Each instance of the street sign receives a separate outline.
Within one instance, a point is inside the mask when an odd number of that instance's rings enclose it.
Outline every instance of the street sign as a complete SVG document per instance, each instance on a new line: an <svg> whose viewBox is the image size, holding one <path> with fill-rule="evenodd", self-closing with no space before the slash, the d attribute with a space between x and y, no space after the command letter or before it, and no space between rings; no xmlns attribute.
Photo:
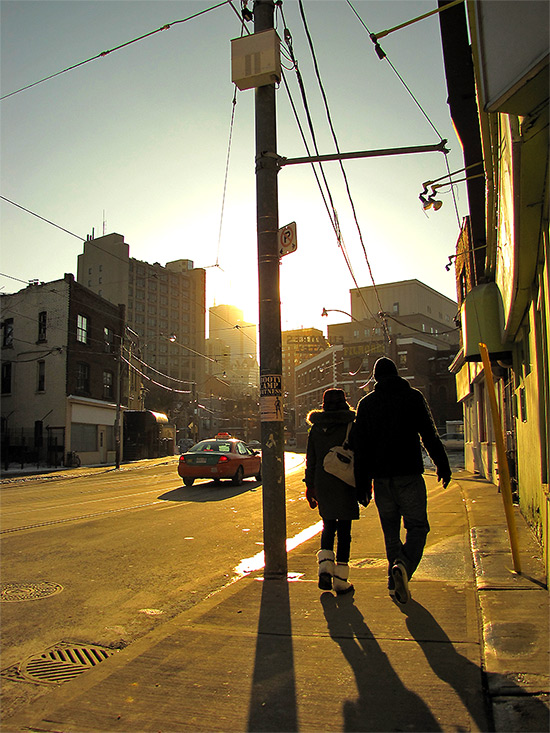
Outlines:
<svg viewBox="0 0 550 733"><path fill-rule="evenodd" d="M296 229L296 222L293 222L278 230L278 239L279 255L282 257L290 253L295 252L297 248Z"/></svg>

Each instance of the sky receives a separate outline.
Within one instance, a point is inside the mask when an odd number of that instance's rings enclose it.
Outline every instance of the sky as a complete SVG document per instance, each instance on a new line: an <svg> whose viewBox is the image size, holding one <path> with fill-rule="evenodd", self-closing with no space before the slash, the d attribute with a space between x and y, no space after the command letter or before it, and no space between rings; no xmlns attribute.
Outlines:
<svg viewBox="0 0 550 733"><path fill-rule="evenodd" d="M0 199L1 293L17 292L33 279L48 282L75 270L87 234L122 233L133 257L153 263L188 258L207 272L207 307L228 303L243 308L245 321L258 322L258 290L255 187L254 90L238 91L234 105L230 40L241 36L241 22L229 3L1 100L1 195L70 232L63 231ZM385 283L415 278L455 300L454 268L444 269L454 251L462 219L468 212L464 184L455 185L456 205L448 185L437 193L444 206L424 212L418 198L423 183L464 167L461 148L450 121L437 14L392 33L379 41L392 64L378 58L368 34L392 28L437 8L436 0L350 0L355 12L346 0L302 0L339 150L345 152L434 144L446 137L449 156L436 152L345 161L344 166L359 228L355 220L338 162L323 164L352 272L344 258L310 164L284 167L278 174L280 226L296 221L298 249L281 260L281 329L325 326L349 319L335 311L322 318L322 309L350 311L349 288ZM221 0L2 0L0 7L1 41L1 92L3 96L152 31L213 7ZM282 9L303 81L321 155L335 152L335 147L297 0L284 0ZM278 154L287 158L303 157L306 151L284 82L276 93ZM295 70L283 69L291 97L312 150ZM279 11L275 23L281 39L285 28Z"/></svg>

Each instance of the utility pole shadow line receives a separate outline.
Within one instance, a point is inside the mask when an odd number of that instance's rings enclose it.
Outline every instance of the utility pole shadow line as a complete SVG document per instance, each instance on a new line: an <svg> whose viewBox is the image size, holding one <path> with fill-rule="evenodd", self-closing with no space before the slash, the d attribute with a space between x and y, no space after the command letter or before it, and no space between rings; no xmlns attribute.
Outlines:
<svg viewBox="0 0 550 733"><path fill-rule="evenodd" d="M257 733L264 731L293 732L299 731L290 606L289 583L285 577L281 579L264 579L261 600L253 677L251 691L247 731Z"/></svg>

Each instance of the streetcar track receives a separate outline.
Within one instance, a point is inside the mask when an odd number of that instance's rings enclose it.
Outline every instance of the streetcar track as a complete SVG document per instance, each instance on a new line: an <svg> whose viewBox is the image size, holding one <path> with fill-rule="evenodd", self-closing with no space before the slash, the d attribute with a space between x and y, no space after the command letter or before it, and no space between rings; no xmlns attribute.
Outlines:
<svg viewBox="0 0 550 733"><path fill-rule="evenodd" d="M102 511L78 516L46 521L28 525L0 530L0 535L20 531L58 524L65 523L107 515L113 513L117 513L131 510L165 503L164 500L158 500L143 504Z"/></svg>

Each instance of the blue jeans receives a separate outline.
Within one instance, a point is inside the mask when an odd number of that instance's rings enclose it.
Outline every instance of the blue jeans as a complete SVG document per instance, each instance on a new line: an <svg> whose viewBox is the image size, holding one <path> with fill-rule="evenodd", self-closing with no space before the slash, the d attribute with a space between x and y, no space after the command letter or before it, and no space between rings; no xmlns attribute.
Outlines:
<svg viewBox="0 0 550 733"><path fill-rule="evenodd" d="M374 495L384 536L387 557L389 565L388 570L390 587L394 587L391 575L391 568L397 559L403 563L410 579L421 560L430 528L427 515L427 495L424 479L421 474L374 479ZM401 518L406 532L405 542L400 541Z"/></svg>

